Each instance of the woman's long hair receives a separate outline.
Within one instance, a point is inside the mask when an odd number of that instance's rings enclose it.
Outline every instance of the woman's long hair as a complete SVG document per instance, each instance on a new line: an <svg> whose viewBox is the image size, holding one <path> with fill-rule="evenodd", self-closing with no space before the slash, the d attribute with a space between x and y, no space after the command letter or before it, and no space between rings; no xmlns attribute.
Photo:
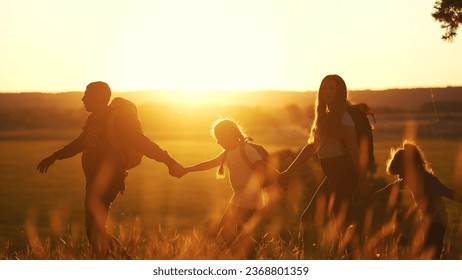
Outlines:
<svg viewBox="0 0 462 280"><path fill-rule="evenodd" d="M321 82L315 103L314 110L314 119L312 124L309 142L313 142L320 134L336 137L340 137L340 133L342 124L342 116L348 103L347 96L347 89L345 81L338 75L332 74L334 75L326 75ZM328 105L325 101L323 95L323 85L329 81L333 81L336 86L336 91L334 99L332 103Z"/></svg>

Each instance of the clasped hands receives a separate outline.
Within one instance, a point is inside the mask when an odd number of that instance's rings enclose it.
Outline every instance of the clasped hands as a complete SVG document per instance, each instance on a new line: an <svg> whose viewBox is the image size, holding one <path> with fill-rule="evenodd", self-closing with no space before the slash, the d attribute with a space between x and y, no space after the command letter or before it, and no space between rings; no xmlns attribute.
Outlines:
<svg viewBox="0 0 462 280"><path fill-rule="evenodd" d="M168 166L169 170L169 174L174 177L179 178L180 178L186 174L187 173L185 168L180 164L176 162L175 163Z"/></svg>

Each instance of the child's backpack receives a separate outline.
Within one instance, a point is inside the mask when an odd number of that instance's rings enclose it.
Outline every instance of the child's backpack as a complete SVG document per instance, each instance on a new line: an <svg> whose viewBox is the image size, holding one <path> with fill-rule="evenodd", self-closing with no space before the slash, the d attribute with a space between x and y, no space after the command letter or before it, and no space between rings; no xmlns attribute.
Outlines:
<svg viewBox="0 0 462 280"><path fill-rule="evenodd" d="M134 103L126 99L119 97L113 99L109 105L109 113L108 118L106 124L106 134L109 142L112 147L118 152L119 152L124 162L125 166L127 170L138 166L141 162L143 154L136 150L123 144L118 137L115 128L115 122L117 118L131 118L136 126L141 131L141 124L138 118L138 114L136 106Z"/></svg>
<svg viewBox="0 0 462 280"><path fill-rule="evenodd" d="M249 167L253 167L251 162L245 150L245 144L249 145L256 150L266 165L264 179L261 186L263 187L267 187L274 184L276 182L277 176L279 173L275 167L274 162L271 156L266 149L262 146L258 144L248 142L244 142L240 147L240 152L241 156L248 165Z"/></svg>
<svg viewBox="0 0 462 280"><path fill-rule="evenodd" d="M366 161L366 165L367 170L371 172L375 172L377 167L375 160L374 151L372 130L373 126L369 117L371 117L374 125L376 121L375 117L368 105L364 103L349 105L346 110L351 116L355 124L356 136L358 144L358 148L360 155L360 163Z"/></svg>

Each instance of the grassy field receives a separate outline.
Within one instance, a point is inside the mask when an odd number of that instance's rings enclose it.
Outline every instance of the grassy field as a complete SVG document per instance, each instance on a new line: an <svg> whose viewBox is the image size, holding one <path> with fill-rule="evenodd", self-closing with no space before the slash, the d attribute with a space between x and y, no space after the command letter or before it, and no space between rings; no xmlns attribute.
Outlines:
<svg viewBox="0 0 462 280"><path fill-rule="evenodd" d="M45 131L4 133L0 144L0 258L38 259L89 259L89 249L84 235L83 216L84 180L79 157L56 162L46 174L40 174L34 169L41 159L67 143L79 131L65 131L49 134ZM219 217L232 194L227 179L219 180L215 179L215 170L191 174L179 179L170 177L164 165L145 158L140 166L130 171L126 183L126 192L117 199L112 209L109 229L116 234L137 259L219 259L233 257L222 253L219 246L211 243L203 233L208 224ZM281 197L270 193L270 197L279 197L278 204L273 205L271 217L260 230L260 240L257 257L263 259L292 259L303 258L297 233L297 221L300 214L321 177L319 169L313 158L312 170L308 174L315 174L310 186L293 187ZM220 148L206 131L202 132L190 131L173 134L146 131L147 135L151 137L181 163L187 165L210 158L220 152ZM460 168L462 153L461 139L432 137L419 140L436 174L446 184L462 191ZM381 178L384 183L393 180L385 175L384 168L391 147L396 147L404 136L417 138L418 134L412 132L421 128L421 123L399 121L390 119L377 128L375 143L376 156L379 164L376 176ZM356 258L374 259L421 258L410 250L402 251L396 241L385 242L387 236L382 229L382 236L374 231L375 236L373 249L354 256L345 256L341 246L330 243L313 251L309 258L327 259ZM256 142L262 143L272 152L290 149L295 152L303 146L306 140L306 132L284 133L272 131L252 134ZM461 214L462 206L447 200L450 218L446 241L446 257L458 260L462 255L460 237L462 230ZM404 203L408 204L409 200L404 193Z"/></svg>

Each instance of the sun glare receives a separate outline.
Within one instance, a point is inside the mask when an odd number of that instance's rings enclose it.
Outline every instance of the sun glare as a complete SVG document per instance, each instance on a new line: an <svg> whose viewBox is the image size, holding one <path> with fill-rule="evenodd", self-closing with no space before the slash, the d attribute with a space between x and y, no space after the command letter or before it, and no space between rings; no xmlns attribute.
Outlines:
<svg viewBox="0 0 462 280"><path fill-rule="evenodd" d="M252 10L252 6L240 7L244 3L230 1L227 5L216 4L212 1L189 2L181 2L181 10L174 1L158 5L152 4L134 18L131 26L127 26L117 44L114 56L118 64L114 69L121 82L120 86L128 89L139 88L155 88L181 90L183 98L189 98L192 102L198 97L203 98L217 90L243 90L267 88L269 83L277 78L275 71L280 71L284 53L281 46L282 39L266 25L272 24L270 18L263 17L264 13ZM281 57L274 56L279 53Z"/></svg>

